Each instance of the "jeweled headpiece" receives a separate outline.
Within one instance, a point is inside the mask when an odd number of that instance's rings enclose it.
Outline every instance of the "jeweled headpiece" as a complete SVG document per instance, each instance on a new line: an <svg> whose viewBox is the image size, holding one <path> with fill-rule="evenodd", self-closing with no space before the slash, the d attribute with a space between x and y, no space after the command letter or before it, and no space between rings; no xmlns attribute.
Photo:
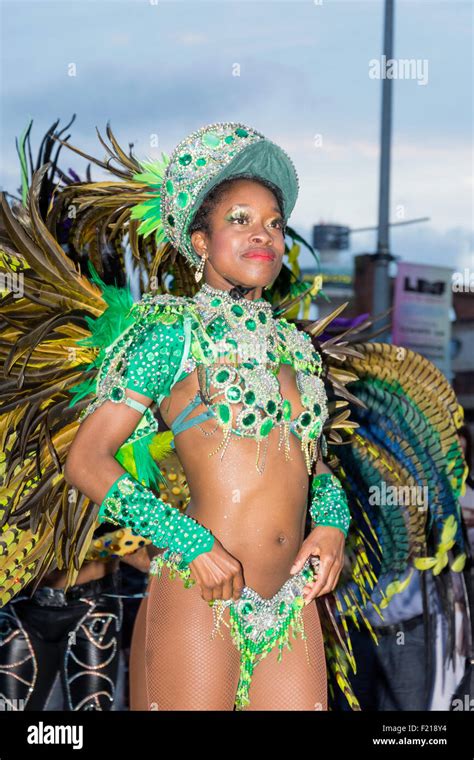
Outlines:
<svg viewBox="0 0 474 760"><path fill-rule="evenodd" d="M138 232L145 235L155 232L156 243L168 241L187 258L190 264L199 267L200 260L191 243L187 230L205 197L214 186L224 180L242 175L265 179L280 188L283 196L283 216L286 223L295 205L299 186L298 177L293 162L284 150L252 128L234 121L207 125L192 133L177 145L169 159L163 154L162 164L142 164L147 171L134 177L150 183L156 195L133 209L132 218L142 219Z"/></svg>

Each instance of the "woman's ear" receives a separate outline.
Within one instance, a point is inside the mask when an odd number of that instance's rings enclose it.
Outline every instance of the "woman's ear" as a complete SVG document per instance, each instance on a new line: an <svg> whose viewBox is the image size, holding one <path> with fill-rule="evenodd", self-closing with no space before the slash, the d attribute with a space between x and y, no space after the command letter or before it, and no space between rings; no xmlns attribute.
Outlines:
<svg viewBox="0 0 474 760"><path fill-rule="evenodd" d="M191 233L190 240L192 245L197 254L201 257L204 255L207 250L207 237L204 232L198 230Z"/></svg>

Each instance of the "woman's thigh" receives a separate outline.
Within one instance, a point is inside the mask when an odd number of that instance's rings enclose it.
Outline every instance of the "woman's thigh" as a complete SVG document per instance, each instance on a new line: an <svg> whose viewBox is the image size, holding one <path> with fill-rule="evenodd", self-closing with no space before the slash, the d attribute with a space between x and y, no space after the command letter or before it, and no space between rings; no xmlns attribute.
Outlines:
<svg viewBox="0 0 474 760"><path fill-rule="evenodd" d="M232 640L228 629L222 625L222 637L218 634L213 637L213 615L211 607L202 598L197 584L186 589L178 575L172 580L165 566L160 577L153 576L150 582L146 616L145 658L147 674L148 710L233 710L239 675L239 653ZM229 622L227 609L223 619Z"/></svg>
<svg viewBox="0 0 474 760"><path fill-rule="evenodd" d="M306 642L298 634L296 639L290 634L291 650L284 646L281 659L278 663L278 646L274 647L271 651L255 668L249 692L250 705L245 710L327 710L327 673L323 639L318 610L315 602L312 602L302 609Z"/></svg>

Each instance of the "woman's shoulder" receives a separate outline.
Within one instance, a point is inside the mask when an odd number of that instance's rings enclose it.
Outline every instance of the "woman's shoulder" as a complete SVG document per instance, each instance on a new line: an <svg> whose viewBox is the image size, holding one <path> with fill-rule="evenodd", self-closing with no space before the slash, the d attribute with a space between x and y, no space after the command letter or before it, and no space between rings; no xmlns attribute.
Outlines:
<svg viewBox="0 0 474 760"><path fill-rule="evenodd" d="M158 294L151 292L145 294L131 307L130 314L138 321L147 321L151 322L162 321L167 322L166 317L179 317L190 311L192 299L186 296L179 296L171 294Z"/></svg>
<svg viewBox="0 0 474 760"><path fill-rule="evenodd" d="M320 371L322 366L322 356L314 344L310 334L300 327L294 322L289 321L283 317L275 319L277 326L278 332L283 349L292 354L293 358L296 359L298 364L305 365L305 368L312 372Z"/></svg>

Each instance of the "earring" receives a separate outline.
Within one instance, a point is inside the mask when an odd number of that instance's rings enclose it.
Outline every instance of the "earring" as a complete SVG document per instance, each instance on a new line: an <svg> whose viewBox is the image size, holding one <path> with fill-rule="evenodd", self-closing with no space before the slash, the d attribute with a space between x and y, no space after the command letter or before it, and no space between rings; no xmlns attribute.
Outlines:
<svg viewBox="0 0 474 760"><path fill-rule="evenodd" d="M207 258L207 253L205 253L201 258L198 268L196 269L195 276L195 281L198 282L200 281L203 275L203 273L205 262Z"/></svg>

